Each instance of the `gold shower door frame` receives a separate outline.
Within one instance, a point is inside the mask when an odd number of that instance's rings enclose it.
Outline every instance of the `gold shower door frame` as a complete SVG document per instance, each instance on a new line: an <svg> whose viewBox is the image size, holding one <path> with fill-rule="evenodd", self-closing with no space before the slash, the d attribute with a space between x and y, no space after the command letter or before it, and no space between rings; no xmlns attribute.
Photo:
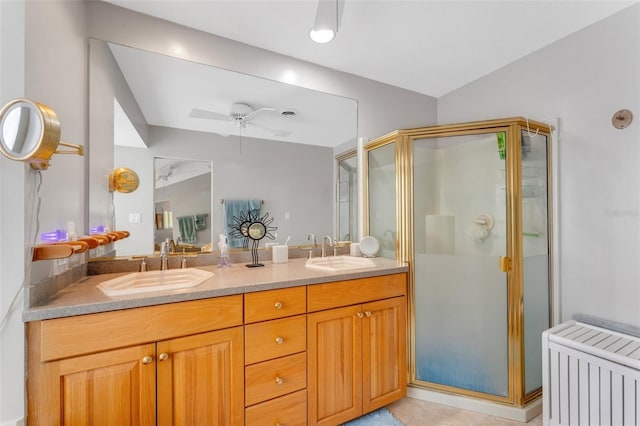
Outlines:
<svg viewBox="0 0 640 426"><path fill-rule="evenodd" d="M545 124L520 117L399 130L370 141L364 148L364 235L369 235L369 152L386 145L395 143L396 191L396 259L409 263L409 319L408 383L417 387L465 396L474 397L514 406L523 406L540 397L542 393L541 387L525 394L524 347L524 305L522 205L522 130L546 136L547 144L547 216L549 269L549 324L552 324L553 289L552 232L551 127ZM506 182L507 252L505 256L510 259L511 267L507 274L508 345L508 383L509 395L505 397L417 380L416 375L415 344L415 303L413 193L413 146L415 140L420 139L492 133L506 132Z"/></svg>

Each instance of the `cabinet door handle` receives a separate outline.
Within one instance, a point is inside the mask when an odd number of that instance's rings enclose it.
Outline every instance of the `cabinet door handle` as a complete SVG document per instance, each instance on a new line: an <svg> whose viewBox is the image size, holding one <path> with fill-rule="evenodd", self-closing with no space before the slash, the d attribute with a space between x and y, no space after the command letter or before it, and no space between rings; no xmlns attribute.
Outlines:
<svg viewBox="0 0 640 426"><path fill-rule="evenodd" d="M357 312L357 314L355 314L359 317L358 318L362 319L364 315L362 312Z"/></svg>
<svg viewBox="0 0 640 426"><path fill-rule="evenodd" d="M158 358L159 358L160 361L164 361L168 359L169 357L170 356L166 353L161 353Z"/></svg>
<svg viewBox="0 0 640 426"><path fill-rule="evenodd" d="M275 379L276 386L277 385L281 385L285 382L284 381L281 377L277 376Z"/></svg>
<svg viewBox="0 0 640 426"><path fill-rule="evenodd" d="M278 344L279 344L279 345L284 343L284 339L282 337L278 336L277 338L276 336L275 343Z"/></svg>
<svg viewBox="0 0 640 426"><path fill-rule="evenodd" d="M364 313L367 318L371 317L372 313L369 311L367 311Z"/></svg>
<svg viewBox="0 0 640 426"><path fill-rule="evenodd" d="M142 358L142 364L147 365L149 364L153 361L153 357L149 356L146 356Z"/></svg>
<svg viewBox="0 0 640 426"><path fill-rule="evenodd" d="M283 305L282 302L278 301L274 304L275 309L279 309L278 310L282 309Z"/></svg>

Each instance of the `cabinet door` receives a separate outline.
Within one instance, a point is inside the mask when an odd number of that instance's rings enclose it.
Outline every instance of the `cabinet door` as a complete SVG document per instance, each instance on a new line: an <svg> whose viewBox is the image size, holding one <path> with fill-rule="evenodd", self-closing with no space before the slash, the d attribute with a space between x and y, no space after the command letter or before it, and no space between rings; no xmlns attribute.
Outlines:
<svg viewBox="0 0 640 426"><path fill-rule="evenodd" d="M363 412L367 413L386 405L406 395L407 365L406 356L407 333L406 326L406 297L398 297L365 304L361 307L364 314L362 337L363 335Z"/></svg>
<svg viewBox="0 0 640 426"><path fill-rule="evenodd" d="M154 358L155 344L148 344L133 347L66 359L58 362L58 381L60 396L60 414L62 418L59 424L80 426L87 425L156 425L156 374Z"/></svg>
<svg viewBox="0 0 640 426"><path fill-rule="evenodd" d="M362 327L361 306L357 305L308 314L308 404L310 425L336 425L359 416L362 412L362 344L361 333Z"/></svg>
<svg viewBox="0 0 640 426"><path fill-rule="evenodd" d="M164 341L157 344L158 362L158 425L244 425L244 389L243 336L242 327L233 328Z"/></svg>

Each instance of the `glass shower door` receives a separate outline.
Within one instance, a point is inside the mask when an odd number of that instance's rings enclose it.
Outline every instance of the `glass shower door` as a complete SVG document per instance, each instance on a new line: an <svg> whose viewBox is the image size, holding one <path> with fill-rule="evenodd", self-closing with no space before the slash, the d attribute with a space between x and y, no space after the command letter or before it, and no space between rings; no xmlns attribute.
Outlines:
<svg viewBox="0 0 640 426"><path fill-rule="evenodd" d="M500 397L509 397L508 303L507 290L507 274L499 269L499 258L507 255L507 224L505 144L505 132L419 139L413 142L413 192L415 327L415 379L436 387L448 387Z"/></svg>

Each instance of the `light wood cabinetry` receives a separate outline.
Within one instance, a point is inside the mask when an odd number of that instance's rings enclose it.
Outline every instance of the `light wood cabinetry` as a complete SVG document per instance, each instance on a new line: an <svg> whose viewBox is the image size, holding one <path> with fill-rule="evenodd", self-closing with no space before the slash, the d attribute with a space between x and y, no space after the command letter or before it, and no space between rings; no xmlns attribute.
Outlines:
<svg viewBox="0 0 640 426"><path fill-rule="evenodd" d="M245 294L245 322L250 324L245 325L245 390L246 426L306 424L307 402L306 394L307 378L307 344L306 291L305 286Z"/></svg>
<svg viewBox="0 0 640 426"><path fill-rule="evenodd" d="M242 335L242 327L227 329L159 342L157 343L158 425L242 425L244 420L242 413L244 398Z"/></svg>
<svg viewBox="0 0 640 426"><path fill-rule="evenodd" d="M28 367L27 389L28 425L288 425L337 425L383 406L406 395L406 273L370 278L257 292L239 295L31 322L27 323Z"/></svg>
<svg viewBox="0 0 640 426"><path fill-rule="evenodd" d="M244 403L242 305L242 295L213 299L33 322L27 324L28 354L28 419L30 425L58 424L71 425L187 425L191 424L240 425L244 424ZM197 333L186 337L177 337L181 334ZM210 332L230 325L236 326Z"/></svg>
<svg viewBox="0 0 640 426"><path fill-rule="evenodd" d="M310 308L325 309L308 315L308 386L309 400L308 421L310 425L337 425L386 405L406 395L406 282L403 275L358 280L308 287L308 303ZM382 294L390 298L375 301L375 293L359 292L359 288L372 288L384 286ZM359 304L349 305L352 301Z"/></svg>

